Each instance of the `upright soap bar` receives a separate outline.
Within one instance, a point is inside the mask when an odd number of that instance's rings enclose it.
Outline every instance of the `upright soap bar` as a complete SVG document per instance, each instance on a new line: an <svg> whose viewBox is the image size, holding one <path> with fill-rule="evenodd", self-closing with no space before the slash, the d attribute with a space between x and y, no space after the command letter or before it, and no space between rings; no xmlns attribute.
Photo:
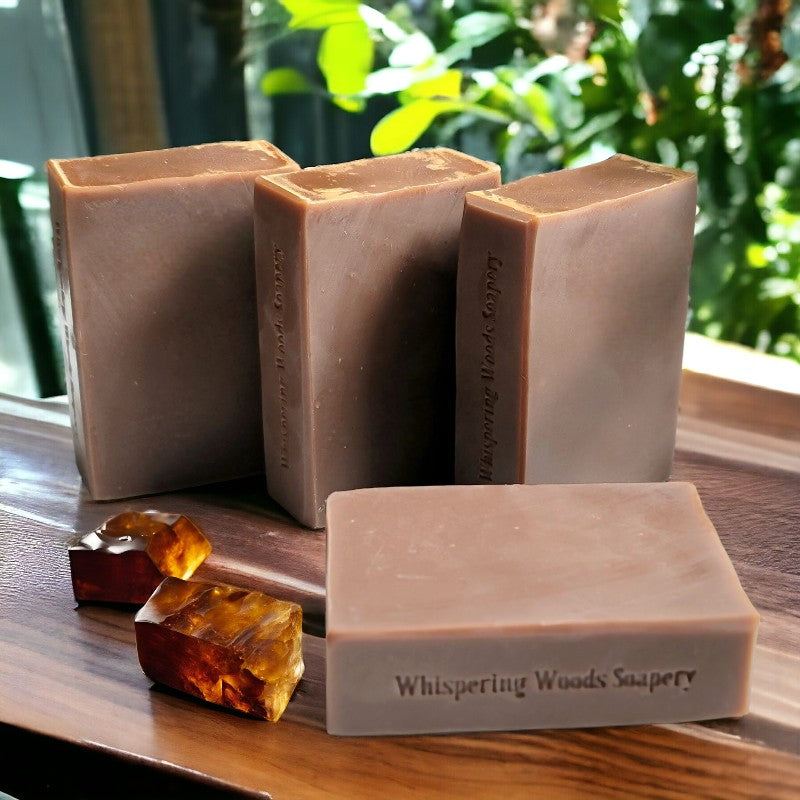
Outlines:
<svg viewBox="0 0 800 800"><path fill-rule="evenodd" d="M332 734L359 735L581 727L681 721L740 716L747 712L750 671L758 618L691 483L668 483L415 487L385 488L336 493L328 500L326 645L327 661L327 729Z"/></svg>
<svg viewBox="0 0 800 800"><path fill-rule="evenodd" d="M525 178L497 189L467 195L459 256L457 338L456 482L462 483L550 483L659 481L670 476L674 448L696 203L696 176L685 172L618 155L591 166Z"/></svg>
<svg viewBox="0 0 800 800"><path fill-rule="evenodd" d="M68 390L78 466L92 498L102 500L160 492L263 471L255 282L253 270L253 185L257 175L296 169L296 164L267 142L231 142L155 151L48 162L55 256L63 323Z"/></svg>
<svg viewBox="0 0 800 800"><path fill-rule="evenodd" d="M260 178L256 184L256 255L267 481L270 494L305 526L324 527L326 498L332 491L370 486L453 482L455 287L459 230L466 191L499 186L498 166L441 147Z"/></svg>

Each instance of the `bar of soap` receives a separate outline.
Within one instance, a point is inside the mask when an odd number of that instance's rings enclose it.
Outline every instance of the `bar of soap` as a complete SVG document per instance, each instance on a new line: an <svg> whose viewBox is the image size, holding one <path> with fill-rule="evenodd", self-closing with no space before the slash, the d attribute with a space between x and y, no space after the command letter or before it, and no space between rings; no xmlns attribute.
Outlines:
<svg viewBox="0 0 800 800"><path fill-rule="evenodd" d="M228 585L184 581L178 578L166 578L135 616L137 653L144 673L155 682L260 719L278 721L304 671L302 655L302 611L299 605L270 597L262 593Z"/></svg>
<svg viewBox="0 0 800 800"><path fill-rule="evenodd" d="M402 734L626 725L742 716L748 709L750 671L758 619L692 484L667 482L650 484L498 485L368 489L334 494L328 500L326 653L327 657L327 730L338 735Z"/></svg>
<svg viewBox="0 0 800 800"><path fill-rule="evenodd" d="M658 481L669 478L673 460L696 204L696 176L622 155L594 165L524 178L499 189L467 194L462 231L458 278L457 343L456 483L550 483Z"/></svg>
<svg viewBox="0 0 800 800"><path fill-rule="evenodd" d="M164 150L47 162L68 389L77 463L89 493L96 501L142 495L263 472L258 341L253 264L253 185L257 175L296 169L295 163L267 142L227 142Z"/></svg>
<svg viewBox="0 0 800 800"><path fill-rule="evenodd" d="M77 602L108 602L134 604L144 604L164 578L170 576L188 579L211 553L211 544L197 525L184 515L152 511L126 512L110 517L97 529L79 538L68 550L74 595Z"/></svg>
<svg viewBox="0 0 800 800"><path fill-rule="evenodd" d="M270 495L305 526L324 527L326 497L334 490L383 485L453 483L455 287L459 232L465 192L500 185L499 167L443 147L310 169L259 179L256 184L256 256L267 482Z"/></svg>

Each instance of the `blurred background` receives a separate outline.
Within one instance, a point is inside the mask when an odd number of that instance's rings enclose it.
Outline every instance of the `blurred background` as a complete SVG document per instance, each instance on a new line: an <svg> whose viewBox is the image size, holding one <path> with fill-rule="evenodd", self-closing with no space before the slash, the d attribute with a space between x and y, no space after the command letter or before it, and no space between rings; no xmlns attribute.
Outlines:
<svg viewBox="0 0 800 800"><path fill-rule="evenodd" d="M335 0L0 0L0 392L40 398L65 393L44 164L46 160L229 140L267 138L306 167L442 143L501 164L506 182L529 174L586 164L620 152L697 172L700 188L688 329L800 362L800 3L789 0L413 0L367 4Z"/></svg>

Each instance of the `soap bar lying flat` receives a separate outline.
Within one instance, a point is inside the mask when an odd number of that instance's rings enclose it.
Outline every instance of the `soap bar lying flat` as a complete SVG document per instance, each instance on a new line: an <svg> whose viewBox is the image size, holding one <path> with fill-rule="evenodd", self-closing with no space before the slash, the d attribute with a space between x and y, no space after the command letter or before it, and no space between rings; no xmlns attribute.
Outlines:
<svg viewBox="0 0 800 800"><path fill-rule="evenodd" d="M301 646L302 630L302 612L299 605L233 586L184 581L167 577L135 616L135 627L138 657L143 671L153 681L258 718L278 721L304 671Z"/></svg>
<svg viewBox="0 0 800 800"><path fill-rule="evenodd" d="M323 527L326 497L334 490L381 485L451 483L453 473L455 281L459 231L465 191L499 186L499 167L442 147L312 169L259 179L256 184L256 256L267 482L271 496L307 527Z"/></svg>
<svg viewBox="0 0 800 800"><path fill-rule="evenodd" d="M368 489L334 494L328 500L326 653L327 657L327 729L332 734L357 735L579 727L686 721L744 715L748 706L750 668L758 620L692 484L681 483L467 486Z"/></svg>
<svg viewBox="0 0 800 800"><path fill-rule="evenodd" d="M674 448L696 201L696 176L621 155L591 166L525 178L499 189L469 194L466 199L458 271L456 458L456 483L553 483L659 481L670 476Z"/></svg>
<svg viewBox="0 0 800 800"><path fill-rule="evenodd" d="M166 150L48 162L50 194L69 398L78 466L92 498L102 500L146 494L263 472L257 325L253 265L253 183L257 175L296 168L296 164L267 142L229 142Z"/></svg>
<svg viewBox="0 0 800 800"><path fill-rule="evenodd" d="M145 602L166 576L188 579L212 551L211 544L196 525L185 516L154 511L125 512L110 518L99 528L83 536L69 548L70 568L75 599L79 602L106 602L140 604Z"/></svg>

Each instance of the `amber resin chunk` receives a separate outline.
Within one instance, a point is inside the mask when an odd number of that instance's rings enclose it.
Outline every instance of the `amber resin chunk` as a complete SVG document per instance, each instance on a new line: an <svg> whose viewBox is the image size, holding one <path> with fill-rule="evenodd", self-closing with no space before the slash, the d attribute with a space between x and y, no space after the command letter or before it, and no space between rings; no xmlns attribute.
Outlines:
<svg viewBox="0 0 800 800"><path fill-rule="evenodd" d="M125 512L110 518L99 528L85 535L69 548L69 554L74 594L77 601L96 601L143 604L166 576L188 579L212 551L211 545L196 524L183 515L149 511L139 512Z"/></svg>
<svg viewBox="0 0 800 800"><path fill-rule="evenodd" d="M278 721L304 671L301 646L302 611L299 605L273 598L258 592L227 585L183 581L177 578L166 578L136 615L135 626L138 656L143 671L153 681L261 719Z"/></svg>

